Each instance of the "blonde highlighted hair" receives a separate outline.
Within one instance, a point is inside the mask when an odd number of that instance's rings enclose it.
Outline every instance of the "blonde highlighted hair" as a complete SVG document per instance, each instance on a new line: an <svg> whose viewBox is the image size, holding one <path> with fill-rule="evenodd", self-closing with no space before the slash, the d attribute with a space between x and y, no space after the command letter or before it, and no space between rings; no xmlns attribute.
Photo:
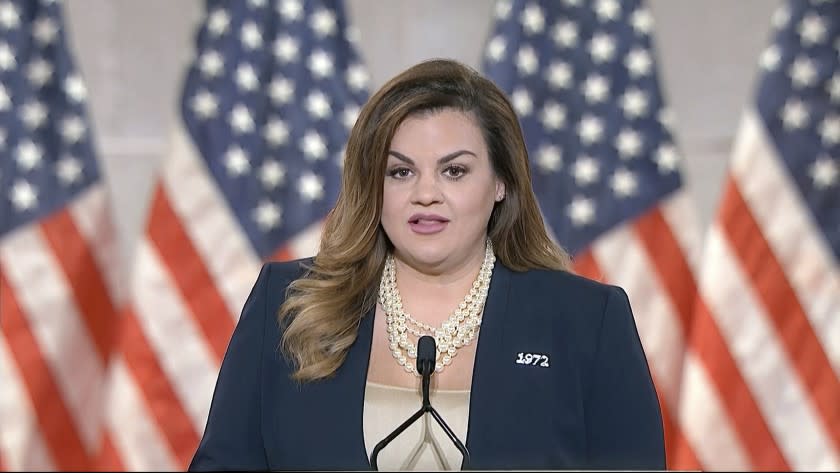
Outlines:
<svg viewBox="0 0 840 473"><path fill-rule="evenodd" d="M505 199L495 205L488 223L488 234L493 243L498 261L513 270L548 269L569 270L569 255L548 237L532 187L527 151L518 119L508 99L496 85L471 68L453 60L429 60L409 68L386 83L365 104L352 130L347 144L341 187L337 201L326 219L319 250L306 274L291 284L278 316L283 329L282 350L297 366L293 378L304 382L327 378L338 369L356 338L360 319L375 306L379 280L391 244L380 223L385 169L390 143L398 126L409 116L446 109L455 109L472 115L481 129L495 174L505 183Z"/></svg>

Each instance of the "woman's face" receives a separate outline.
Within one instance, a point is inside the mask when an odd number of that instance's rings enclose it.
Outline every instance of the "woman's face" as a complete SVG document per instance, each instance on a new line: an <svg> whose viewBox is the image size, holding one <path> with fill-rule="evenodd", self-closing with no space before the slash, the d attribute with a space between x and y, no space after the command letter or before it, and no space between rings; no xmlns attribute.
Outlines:
<svg viewBox="0 0 840 473"><path fill-rule="evenodd" d="M409 116L397 129L390 145L385 174L381 224L394 246L397 258L419 269L441 271L462 265L471 259L482 259L488 221L495 203L503 197L504 185L493 171L483 136L472 115L453 109Z"/></svg>

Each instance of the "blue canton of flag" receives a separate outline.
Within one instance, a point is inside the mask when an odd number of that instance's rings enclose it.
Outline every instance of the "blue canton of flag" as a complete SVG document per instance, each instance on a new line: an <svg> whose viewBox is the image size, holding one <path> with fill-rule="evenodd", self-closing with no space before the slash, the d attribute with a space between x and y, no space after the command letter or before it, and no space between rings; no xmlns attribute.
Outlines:
<svg viewBox="0 0 840 473"><path fill-rule="evenodd" d="M0 236L62 208L89 186L101 179L91 142L91 136L85 110L86 89L65 44L60 4L50 1L0 1L0 157L0 188L3 194L0 200Z"/></svg>
<svg viewBox="0 0 840 473"><path fill-rule="evenodd" d="M486 48L483 66L485 73L508 93L520 118L532 162L534 187L546 219L559 242L573 254L579 253L603 233L645 212L681 185L677 152L667 127L650 38L652 17L640 0L556 1L499 1L496 10L497 22Z"/></svg>
<svg viewBox="0 0 840 473"><path fill-rule="evenodd" d="M772 45L762 53L761 64L764 71L757 93L758 109L783 162L832 250L836 259L840 262L840 180L838 176L840 165L840 3L833 1L793 2L774 19L776 23L788 25L778 31Z"/></svg>
<svg viewBox="0 0 840 473"><path fill-rule="evenodd" d="M207 3L208 18L198 36L196 60L190 69L183 93L182 114L189 132L234 214L259 256L268 257L283 244L325 216L337 198L344 145L362 103L366 100L368 77L348 36L347 19L342 2L325 0L310 1L290 0L277 1L253 0L232 2L212 0Z"/></svg>

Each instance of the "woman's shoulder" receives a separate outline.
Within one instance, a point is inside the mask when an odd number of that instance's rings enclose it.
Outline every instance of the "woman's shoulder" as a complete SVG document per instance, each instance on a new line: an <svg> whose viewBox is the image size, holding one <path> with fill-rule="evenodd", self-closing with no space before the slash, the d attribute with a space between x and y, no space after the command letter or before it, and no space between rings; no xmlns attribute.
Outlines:
<svg viewBox="0 0 840 473"><path fill-rule="evenodd" d="M568 270L531 269L523 272L514 272L513 278L517 285L532 293L536 296L543 295L552 299L565 296L573 296L575 300L598 300L603 301L612 296L625 296L624 290L619 286L580 275Z"/></svg>
<svg viewBox="0 0 840 473"><path fill-rule="evenodd" d="M307 257L292 260L267 262L264 264L261 272L269 277L272 284L281 284L286 285L290 282L304 275L311 266L315 257Z"/></svg>

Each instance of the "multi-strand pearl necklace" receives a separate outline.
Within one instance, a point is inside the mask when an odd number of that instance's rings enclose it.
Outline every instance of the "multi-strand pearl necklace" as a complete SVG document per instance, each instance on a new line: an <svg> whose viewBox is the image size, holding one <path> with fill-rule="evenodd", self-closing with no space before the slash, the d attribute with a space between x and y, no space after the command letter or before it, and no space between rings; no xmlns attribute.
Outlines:
<svg viewBox="0 0 840 473"><path fill-rule="evenodd" d="M418 375L415 364L410 362L408 358L416 358L417 354L416 344L407 338L409 334L418 337L429 335L435 337L437 353L435 368L438 373L450 364L458 349L470 343L475 337L481 323L482 314L488 291L494 265L496 259L489 237L486 241L485 258L478 275L468 294L446 321L436 328L415 319L404 310L400 294L396 282L395 262L392 254L387 256L380 283L379 300L385 314L390 348L395 359L408 372Z"/></svg>

